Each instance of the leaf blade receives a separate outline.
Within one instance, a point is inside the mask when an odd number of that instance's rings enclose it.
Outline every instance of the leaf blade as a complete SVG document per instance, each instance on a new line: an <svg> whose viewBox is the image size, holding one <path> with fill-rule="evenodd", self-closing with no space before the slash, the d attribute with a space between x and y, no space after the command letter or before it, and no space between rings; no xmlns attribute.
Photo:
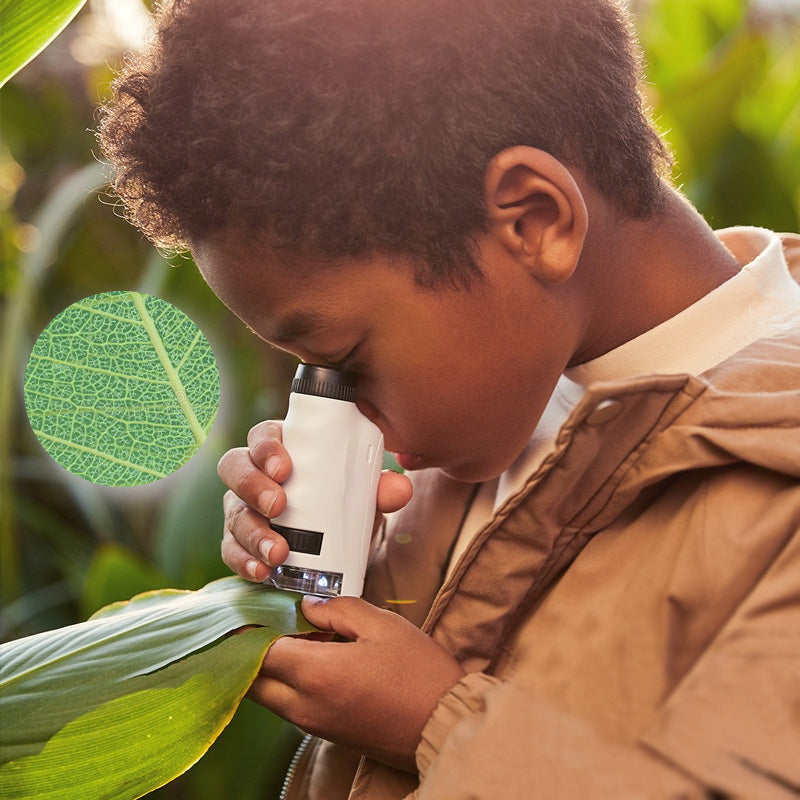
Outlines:
<svg viewBox="0 0 800 800"><path fill-rule="evenodd" d="M123 604L114 604L86 622L0 645L0 713L5 723L0 730L0 796L46 798L49 786L58 787L60 798L133 797L131 786L145 794L189 768L201 756L230 719L256 673L268 647L278 636L315 630L300 613L298 596L231 577L218 580L195 592L174 591L147 592ZM118 747L107 740L90 758L101 760L91 769L102 775L119 771L125 781L114 783L122 794L88 793L84 766L89 763L88 751L76 760L76 742L94 740L113 729L120 735ZM166 707L184 708L183 715L159 722L150 718ZM152 737L136 746L136 758L131 758L131 743L143 730ZM230 638L226 634L249 624L261 626ZM187 745L182 749L171 746L177 736ZM75 784L77 794L65 793L71 779ZM123 776L118 763L134 765Z"/></svg>
<svg viewBox="0 0 800 800"><path fill-rule="evenodd" d="M153 675L144 676L134 683L139 687L129 694L110 700L69 722L54 735L39 754L8 762L0 767L0 796L12 800L37 799L104 798L110 800L133 800L176 778L200 759L232 717L274 638L270 630L258 628L226 640L212 651L204 651ZM222 685L216 678L223 671L226 679Z"/></svg>
<svg viewBox="0 0 800 800"><path fill-rule="evenodd" d="M84 4L86 0L0 0L0 73L0 87L44 49L66 26L74 17Z"/></svg>

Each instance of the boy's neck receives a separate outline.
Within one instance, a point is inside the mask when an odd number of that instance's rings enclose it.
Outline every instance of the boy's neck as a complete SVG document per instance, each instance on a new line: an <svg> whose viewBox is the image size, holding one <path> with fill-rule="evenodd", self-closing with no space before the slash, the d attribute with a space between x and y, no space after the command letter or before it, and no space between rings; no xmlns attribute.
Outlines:
<svg viewBox="0 0 800 800"><path fill-rule="evenodd" d="M574 366L597 357L632 339L682 311L735 275L740 269L738 262L719 240L699 213L676 191L669 189L662 210L652 218L644 220L627 220L594 227L588 237L583 264L589 311L583 347L579 347L569 365ZM608 207L594 209L601 214L612 215Z"/></svg>

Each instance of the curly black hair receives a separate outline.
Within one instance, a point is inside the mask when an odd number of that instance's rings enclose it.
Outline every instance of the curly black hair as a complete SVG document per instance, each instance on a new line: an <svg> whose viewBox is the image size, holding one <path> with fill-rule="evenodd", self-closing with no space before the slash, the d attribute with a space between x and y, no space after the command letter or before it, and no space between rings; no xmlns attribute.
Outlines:
<svg viewBox="0 0 800 800"><path fill-rule="evenodd" d="M521 144L539 148L576 167L626 216L646 218L658 207L670 156L650 121L640 91L641 61L628 15L617 0L176 0L159 8L155 38L147 51L129 56L102 116L99 135L102 152L115 167L114 188L125 204L129 218L157 245L178 250L214 231L232 226L303 255L329 260L379 253L409 256L421 265L420 281L456 280L477 268L472 258L474 236L485 228L482 181L489 159L503 148Z"/></svg>

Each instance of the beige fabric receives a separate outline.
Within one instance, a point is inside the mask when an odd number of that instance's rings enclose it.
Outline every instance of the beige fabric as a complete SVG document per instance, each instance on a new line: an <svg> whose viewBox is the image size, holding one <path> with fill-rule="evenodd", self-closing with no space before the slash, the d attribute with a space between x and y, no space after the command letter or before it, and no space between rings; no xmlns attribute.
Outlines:
<svg viewBox="0 0 800 800"><path fill-rule="evenodd" d="M591 385L558 436L554 451L475 536L446 583L436 592L472 489L431 471L415 475L415 501L393 517L370 573L367 598L409 617L456 656L470 674L443 698L424 731L416 757L421 779L363 760L350 796L354 800L413 798L702 798L711 789L742 798L790 798L800 791L800 396L800 328L754 343L702 376L670 375ZM307 797L311 800L346 798L346 779ZM788 238L784 249L800 270L800 237Z"/></svg>

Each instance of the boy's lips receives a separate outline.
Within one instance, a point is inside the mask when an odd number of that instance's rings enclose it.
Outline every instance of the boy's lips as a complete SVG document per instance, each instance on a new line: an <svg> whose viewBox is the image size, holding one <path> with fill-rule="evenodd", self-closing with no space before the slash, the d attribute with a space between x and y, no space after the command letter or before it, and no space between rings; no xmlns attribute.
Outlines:
<svg viewBox="0 0 800 800"><path fill-rule="evenodd" d="M420 456L414 454L393 452L392 455L399 466L406 470L412 470L422 468L422 460Z"/></svg>

